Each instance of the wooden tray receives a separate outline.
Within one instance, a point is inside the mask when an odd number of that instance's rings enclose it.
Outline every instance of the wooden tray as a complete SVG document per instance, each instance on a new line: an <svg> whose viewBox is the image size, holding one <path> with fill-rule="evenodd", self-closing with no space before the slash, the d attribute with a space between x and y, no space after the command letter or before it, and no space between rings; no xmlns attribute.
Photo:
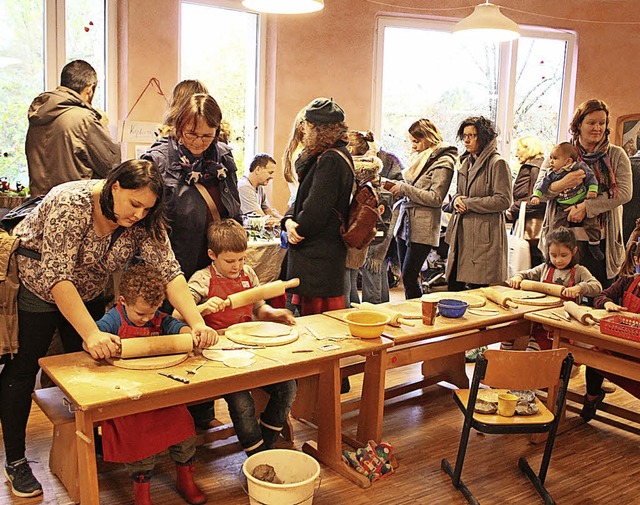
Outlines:
<svg viewBox="0 0 640 505"><path fill-rule="evenodd" d="M233 342L246 345L269 346L278 346L287 344L293 342L299 338L298 332L295 327L279 323L255 321L240 323L228 327L225 332L225 337ZM271 328L281 328L282 332L287 331L285 335L269 336L262 336L250 334L253 331L258 331L267 324Z"/></svg>
<svg viewBox="0 0 640 505"><path fill-rule="evenodd" d="M185 361L189 354L187 353L180 354L159 356L122 359L118 357L114 358L107 358L106 361L112 365L123 369L142 370L149 370L166 368L177 365Z"/></svg>
<svg viewBox="0 0 640 505"><path fill-rule="evenodd" d="M476 308L483 307L486 303L486 299L482 296L474 294L470 294L462 292L435 292L424 296L430 301L438 302L442 299L453 299L465 301L469 303L469 308Z"/></svg>

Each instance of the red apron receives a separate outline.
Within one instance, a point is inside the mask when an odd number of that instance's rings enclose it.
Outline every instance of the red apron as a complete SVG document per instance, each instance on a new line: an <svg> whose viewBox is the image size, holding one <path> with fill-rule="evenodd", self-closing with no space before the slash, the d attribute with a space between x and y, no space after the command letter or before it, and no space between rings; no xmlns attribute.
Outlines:
<svg viewBox="0 0 640 505"><path fill-rule="evenodd" d="M222 299L226 299L230 295L254 287L248 275L243 271L238 277L234 279L218 276L214 267L210 266L211 277L208 295L208 299L216 296ZM204 316L205 323L210 327L216 330L223 329L235 324L252 320L253 305L246 306L233 309L228 307L221 311Z"/></svg>
<svg viewBox="0 0 640 505"><path fill-rule="evenodd" d="M553 330L546 330L541 323L533 323L532 327L531 336L535 338L541 350L547 350L552 348ZM549 270L547 275L543 282L546 283L554 284L553 280L553 276L555 272L555 267L551 267ZM575 266L571 268L569 283L564 287L573 287L575 283ZM574 300L573 298L561 297L564 300Z"/></svg>
<svg viewBox="0 0 640 505"><path fill-rule="evenodd" d="M102 437L104 460L119 463L129 463L139 461L161 452L170 446L181 442L195 435L195 430L193 420L185 405L179 405L102 421ZM118 334L121 338L132 338L143 336L159 335L161 331L161 323L166 314L159 313L144 327L137 327L128 323L125 317L120 302L117 309L121 317L121 324Z"/></svg>
<svg viewBox="0 0 640 505"><path fill-rule="evenodd" d="M637 287L640 282L640 275L638 275L633 281L623 295L622 304L628 311L635 313L640 313L640 297L636 296Z"/></svg>

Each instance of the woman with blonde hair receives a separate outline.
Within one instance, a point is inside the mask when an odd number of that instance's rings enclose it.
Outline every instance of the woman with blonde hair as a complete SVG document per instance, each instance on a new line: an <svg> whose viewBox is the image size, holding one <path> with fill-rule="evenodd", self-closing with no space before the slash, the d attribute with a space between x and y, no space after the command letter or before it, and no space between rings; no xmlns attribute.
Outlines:
<svg viewBox="0 0 640 505"><path fill-rule="evenodd" d="M507 212L507 219L513 223L518 219L520 207L523 201L527 203L525 219L525 238L529 241L532 267L541 264L544 260L543 254L538 247L546 205L545 201L531 206L530 201L544 158L542 142L536 137L532 135L528 135L519 138L516 142L516 155L520 164L513 186L513 202Z"/></svg>
<svg viewBox="0 0 640 505"><path fill-rule="evenodd" d="M412 124L408 130L412 145L413 154L410 166L402 172L403 181L396 181L388 188L394 196L401 198L395 207L400 209L394 229L399 257L402 268L402 276L406 299L418 298L423 294L419 281L420 270L432 248L437 248L440 240L442 205L450 186L457 160L457 148L443 141L441 133L435 124L428 119L420 119Z"/></svg>
<svg viewBox="0 0 640 505"><path fill-rule="evenodd" d="M302 128L306 107L303 107L297 114L294 120L289 140L282 157L283 174L290 191L289 207L293 204L297 191L299 182L294 168L295 160L302 148L303 133Z"/></svg>

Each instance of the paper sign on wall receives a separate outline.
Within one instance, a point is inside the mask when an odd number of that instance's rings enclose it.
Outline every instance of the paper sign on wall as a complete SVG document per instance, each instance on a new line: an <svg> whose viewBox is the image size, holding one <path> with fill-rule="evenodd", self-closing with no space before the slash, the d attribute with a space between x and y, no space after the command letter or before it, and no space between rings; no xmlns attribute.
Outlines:
<svg viewBox="0 0 640 505"><path fill-rule="evenodd" d="M153 122L131 121L125 121L122 127L121 134L120 136L123 142L141 143L149 144L154 142L157 138L156 134L158 126L158 123Z"/></svg>

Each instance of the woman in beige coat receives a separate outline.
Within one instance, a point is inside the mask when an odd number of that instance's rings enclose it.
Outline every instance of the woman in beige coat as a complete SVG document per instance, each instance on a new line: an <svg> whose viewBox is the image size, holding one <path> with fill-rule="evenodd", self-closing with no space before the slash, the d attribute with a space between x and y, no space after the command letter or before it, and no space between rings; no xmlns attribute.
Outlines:
<svg viewBox="0 0 640 505"><path fill-rule="evenodd" d="M395 205L399 212L394 231L397 242L398 253L402 268L402 276L406 299L419 298L422 292L418 279L421 268L432 247L438 247L440 235L442 205L451 183L457 158L457 148L444 142L438 129L429 119L420 119L411 125L409 133L414 153L410 166L402 172L403 181L394 182L389 188L395 197L402 197Z"/></svg>
<svg viewBox="0 0 640 505"><path fill-rule="evenodd" d="M497 133L494 124L482 116L466 118L459 127L457 135L465 144L466 152L462 155L457 180L457 192L452 198L453 213L447 230L446 241L450 245L446 272L449 290L456 291L503 282L507 277L507 241L505 213L512 201L511 174L507 161L498 153L496 141Z"/></svg>

